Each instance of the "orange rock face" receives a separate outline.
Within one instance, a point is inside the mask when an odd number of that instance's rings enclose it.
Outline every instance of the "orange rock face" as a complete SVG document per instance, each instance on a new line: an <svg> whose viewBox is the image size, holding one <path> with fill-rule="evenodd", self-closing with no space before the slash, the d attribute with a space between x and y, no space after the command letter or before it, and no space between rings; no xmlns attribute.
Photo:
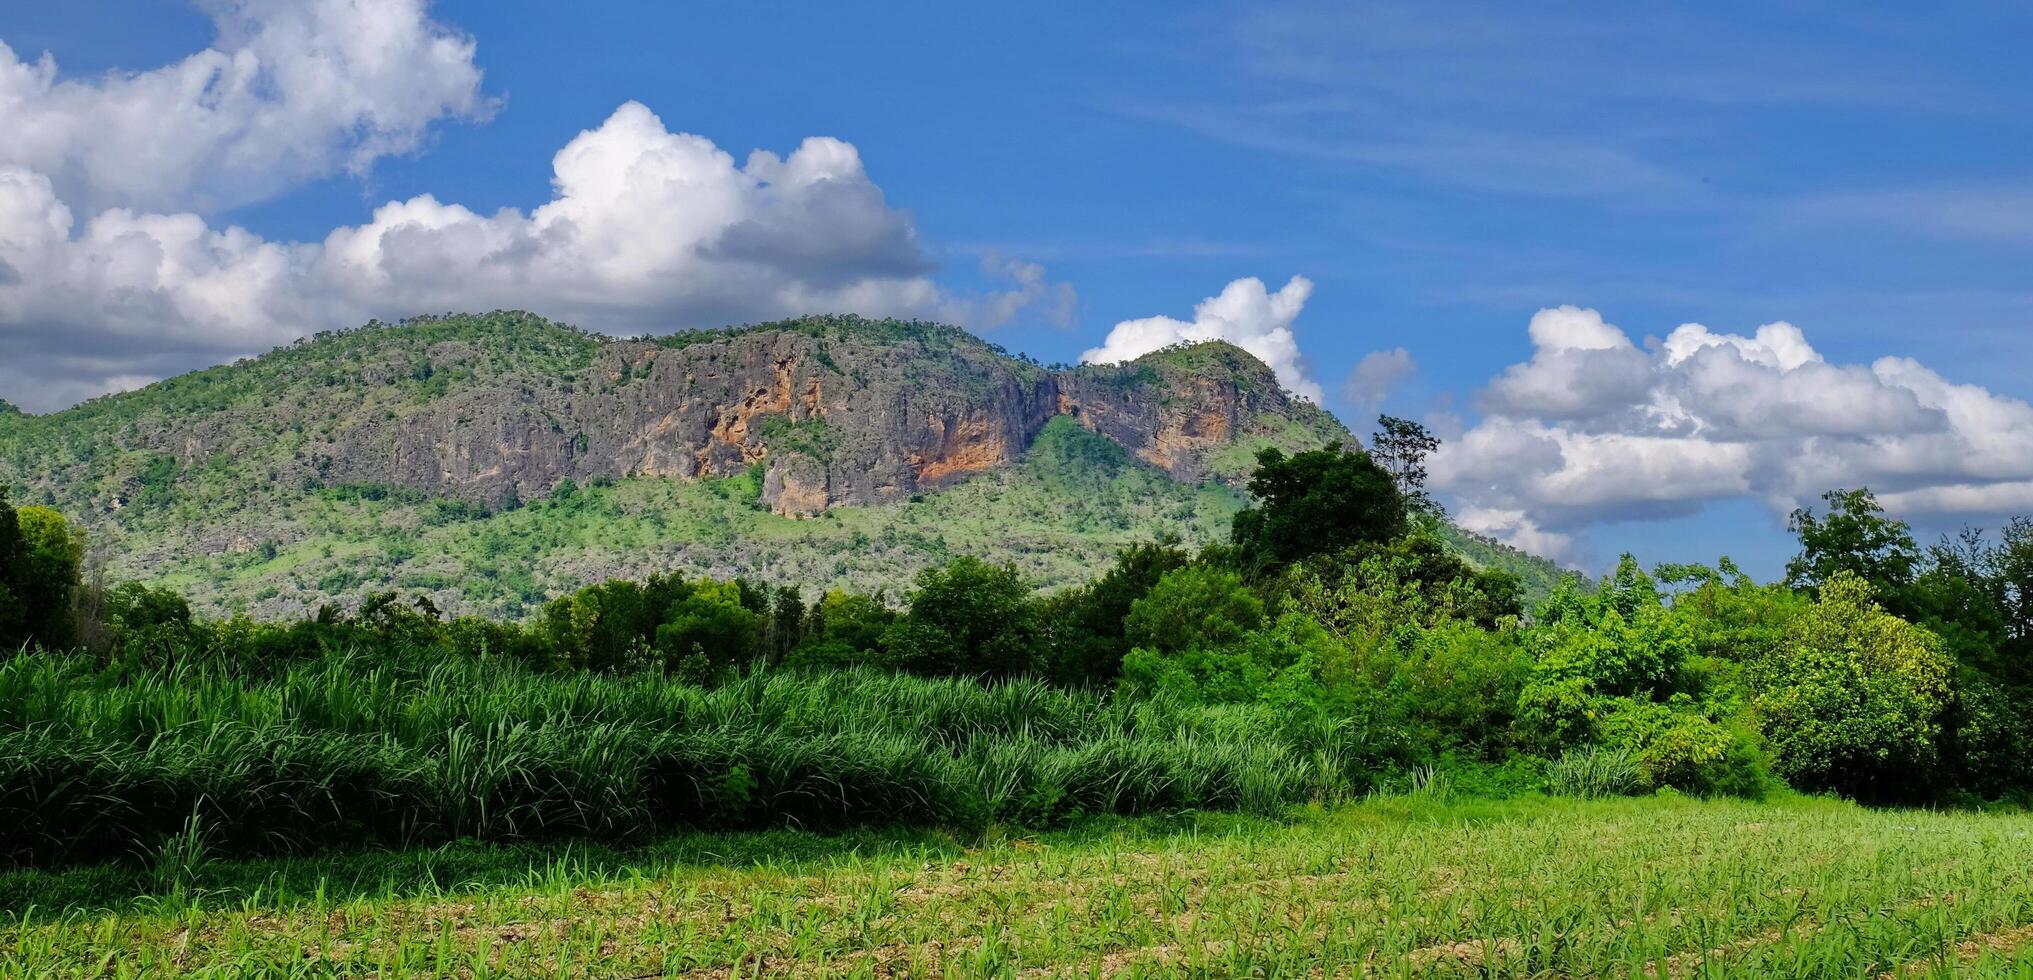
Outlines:
<svg viewBox="0 0 2033 980"><path fill-rule="evenodd" d="M995 420L979 416L950 420L934 416L927 420L929 429L934 433L933 450L930 454L911 453L910 462L918 481L927 484L939 484L957 476L978 472L1009 462L1011 458L1007 433Z"/></svg>

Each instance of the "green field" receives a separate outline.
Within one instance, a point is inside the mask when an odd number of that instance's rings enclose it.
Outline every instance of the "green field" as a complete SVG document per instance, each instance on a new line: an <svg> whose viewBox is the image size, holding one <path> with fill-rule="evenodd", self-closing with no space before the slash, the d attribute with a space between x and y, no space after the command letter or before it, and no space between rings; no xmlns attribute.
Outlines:
<svg viewBox="0 0 2033 980"><path fill-rule="evenodd" d="M106 868L0 875L0 970L10 976L775 976L1568 975L1639 976L2023 976L2033 971L2033 816L1873 809L1798 796L1759 804L1656 798L1583 803L1533 796L1505 802L1450 800L1441 784L1420 791L1273 819L1211 814L1099 820L1036 837L995 830L962 839L932 831L863 831L843 838L787 831L675 837L637 850L460 844L430 850L198 866L168 886L140 871Z"/></svg>

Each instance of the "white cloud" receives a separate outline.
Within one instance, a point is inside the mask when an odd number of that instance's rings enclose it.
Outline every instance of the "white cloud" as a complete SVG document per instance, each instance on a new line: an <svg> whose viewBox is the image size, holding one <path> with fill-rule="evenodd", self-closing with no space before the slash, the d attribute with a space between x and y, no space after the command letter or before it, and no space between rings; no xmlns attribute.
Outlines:
<svg viewBox="0 0 2033 980"><path fill-rule="evenodd" d="M1952 384L1913 359L1885 357L1868 366L1829 364L1791 323L1769 323L1747 337L1684 323L1647 353L1593 310L1565 307L1541 311L1532 321L1533 359L1506 369L1483 392L1484 418L1434 454L1432 483L1455 499L1465 524L1522 545L1531 540L1558 555L1565 532L1593 523L1688 513L1716 500L1751 497L1782 513L1833 487L1871 486L1892 510L1907 514L1993 517L2033 506L2033 406L1974 386Z"/></svg>
<svg viewBox="0 0 2033 980"><path fill-rule="evenodd" d="M1512 366L1490 384L1483 398L1492 411L1512 415L1542 415L1561 419L1593 416L1600 405L1625 403L1644 390L1648 379L1648 360L1619 329L1605 323L1597 312L1566 306L1538 311L1528 329L1536 350L1531 362Z"/></svg>
<svg viewBox="0 0 2033 980"><path fill-rule="evenodd" d="M1343 397L1345 401L1373 410L1380 405L1396 387L1416 372L1416 361L1403 346L1387 350L1373 351L1363 357L1351 371L1343 386Z"/></svg>
<svg viewBox="0 0 2033 980"><path fill-rule="evenodd" d="M1219 294L1196 303L1191 323L1162 315L1116 323L1101 346L1084 352L1080 359L1086 363L1110 363L1126 361L1177 343L1222 340L1236 345L1268 364L1286 388L1317 403L1325 398L1321 387L1308 376L1306 365L1298 347L1293 325L1313 290L1312 281L1296 275L1273 294L1260 279L1251 277L1231 281Z"/></svg>
<svg viewBox="0 0 2033 980"><path fill-rule="evenodd" d="M435 120L485 111L472 41L426 19L419 0L250 0L213 6L220 42L169 68L80 82L57 80L51 58L25 65L0 46L0 199L0 393L35 411L278 345L311 332L430 312L521 307L611 332L659 331L821 312L922 316L989 328L1034 307L1062 323L1071 319L1078 297L1031 262L988 257L982 274L1008 288L963 296L942 289L910 215L891 207L849 142L811 137L785 156L758 149L741 162L704 137L672 131L644 105L630 101L554 155L552 199L527 212L510 207L487 215L428 194L380 205L366 223L334 229L320 242L276 242L204 216L218 205L256 199L339 168L363 171L376 157L417 147Z"/></svg>
<svg viewBox="0 0 2033 980"><path fill-rule="evenodd" d="M888 207L852 145L832 138L809 138L785 158L759 150L741 164L704 137L670 132L648 108L632 101L566 145L554 158L554 199L527 214L511 209L484 216L427 195L383 205L366 225L335 230L323 245L318 277L341 295L404 311L520 305L616 329L646 329L835 310L885 314L927 313L947 307L909 217Z"/></svg>
<svg viewBox="0 0 2033 980"><path fill-rule="evenodd" d="M1531 553L1543 556L1562 556L1568 553L1574 542L1570 535L1546 531L1538 527L1523 511L1473 507L1463 509L1452 515L1455 522L1465 529L1503 542Z"/></svg>
<svg viewBox="0 0 2033 980"><path fill-rule="evenodd" d="M415 150L434 121L485 116L494 103L482 93L473 40L427 18L424 0L206 0L219 37L213 46L171 65L143 72L113 72L90 80L62 80L50 53L28 62L0 42L0 161L47 175L64 200L88 211L110 206L209 210L259 200L303 181L344 170L363 174L378 157Z"/></svg>

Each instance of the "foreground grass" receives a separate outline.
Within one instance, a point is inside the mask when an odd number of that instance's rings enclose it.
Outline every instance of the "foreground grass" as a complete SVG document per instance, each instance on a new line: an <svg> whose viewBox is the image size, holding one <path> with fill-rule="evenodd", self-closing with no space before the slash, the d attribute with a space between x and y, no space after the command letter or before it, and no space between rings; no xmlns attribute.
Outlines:
<svg viewBox="0 0 2033 980"><path fill-rule="evenodd" d="M831 837L792 833L678 837L638 852L459 845L434 851L214 865L176 872L93 869L0 875L0 974L12 976L276 976L362 974L382 976L1397 975L1838 976L2033 975L2033 817L1871 810L1811 799L1762 804L1679 800L1454 802L1427 796L1390 799L1278 821L1219 815L1105 821L1041 837L963 843L925 831Z"/></svg>

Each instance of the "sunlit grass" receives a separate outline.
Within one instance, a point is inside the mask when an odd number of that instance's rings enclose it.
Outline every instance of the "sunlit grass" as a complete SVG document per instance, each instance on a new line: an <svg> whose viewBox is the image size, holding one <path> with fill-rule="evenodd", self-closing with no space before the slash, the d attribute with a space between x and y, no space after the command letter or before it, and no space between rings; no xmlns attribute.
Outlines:
<svg viewBox="0 0 2033 980"><path fill-rule="evenodd" d="M1034 837L863 832L845 839L787 832L682 838L636 851L460 845L435 851L204 866L167 894L99 869L0 879L12 908L0 930L0 970L20 976L359 973L393 976L717 975L1200 976L1258 975L1735 976L2025 975L2033 966L2033 816L1876 811L1811 799L1762 804L1681 800L1450 802L1428 794L1300 813L1288 820L1221 816L1105 821ZM71 908L22 908L32 891L63 899Z"/></svg>

